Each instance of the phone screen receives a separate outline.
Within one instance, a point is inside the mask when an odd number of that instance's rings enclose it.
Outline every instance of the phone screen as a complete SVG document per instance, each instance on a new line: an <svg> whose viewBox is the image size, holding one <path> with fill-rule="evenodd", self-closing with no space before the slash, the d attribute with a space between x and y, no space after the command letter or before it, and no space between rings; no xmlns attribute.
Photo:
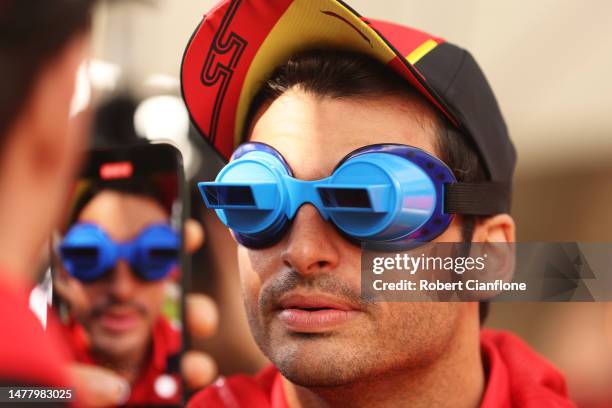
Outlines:
<svg viewBox="0 0 612 408"><path fill-rule="evenodd" d="M185 339L183 332L184 293L187 274L183 245L184 208L182 164L178 150L167 144L149 144L117 149L92 151L81 176L75 184L67 220L53 238L53 305L58 311L67 340L76 361L111 369L129 382L131 390L126 406L182 406L184 401L179 365Z"/></svg>

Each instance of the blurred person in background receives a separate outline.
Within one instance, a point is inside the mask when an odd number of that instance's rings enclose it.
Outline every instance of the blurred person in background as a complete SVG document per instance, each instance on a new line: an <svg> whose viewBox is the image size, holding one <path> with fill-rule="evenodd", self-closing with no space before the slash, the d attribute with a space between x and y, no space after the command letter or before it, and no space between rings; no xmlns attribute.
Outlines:
<svg viewBox="0 0 612 408"><path fill-rule="evenodd" d="M136 131L134 123L134 116L139 102L137 97L126 92L124 93L110 96L96 108L93 120L92 129L93 136L91 142L92 148L97 149L114 147L140 143L147 143L146 139L142 138Z"/></svg>
<svg viewBox="0 0 612 408"><path fill-rule="evenodd" d="M219 220L214 211L209 210L203 206L200 192L195 189L192 193L192 217L201 221L208 237L214 237L214 241L209 239L199 252L194 253L192 271L203 270L215 272L194 276L192 290L199 293L209 293L216 303L218 308L223 311L223 318L219 320L218 330L215 335L198 344L199 348L207 350L215 359L221 375L228 375L238 373L254 373L269 363L268 359L263 355L252 338L244 310L243 302L240 293L240 277L238 273L237 254L237 246L228 230ZM206 180L213 176L196 175L197 180ZM212 158L217 159L212 153L208 155Z"/></svg>
<svg viewBox="0 0 612 408"><path fill-rule="evenodd" d="M555 313L546 315L539 336L540 343L547 344L546 353L567 375L567 383L573 399L580 408L612 408L612 302L572 302L553 305L557 308Z"/></svg>
<svg viewBox="0 0 612 408"><path fill-rule="evenodd" d="M0 0L0 137L0 288L0 385L13 385L79 386L79 399L89 405L107 406L124 401L127 388L124 381L112 373L80 365L69 366L69 353L51 319L45 332L28 307L28 296L37 278L35 274L45 245L54 227L59 224L69 198L73 180L77 173L87 131L87 123L82 115L70 115L78 69L87 57L93 0ZM189 299L187 315L191 333L196 336L203 336L214 330L215 307L208 299ZM207 356L192 351L180 362L187 383L202 386L214 372L214 365ZM192 230L194 248L202 242L203 236Z"/></svg>
<svg viewBox="0 0 612 408"><path fill-rule="evenodd" d="M460 182L511 182L516 157L499 109L486 79L469 53L438 38L407 27L364 19L339 1L222 1L198 26L186 50L182 67L182 92L196 126L224 159L260 164L256 170L230 173L231 163L224 170L233 184L248 184L272 162L296 179L312 181L328 177L347 155L363 154L373 142L415 146L447 164ZM259 232L232 232L239 245L238 258L244 302L251 330L260 348L273 363L253 377L238 375L218 382L196 395L189 406L224 407L412 406L461 407L572 407L562 374L510 333L480 329L484 307L476 303L365 303L359 298L361 248L321 217L321 209L309 200L281 223ZM457 217L432 240L443 242L514 242L516 228L506 210ZM232 202L245 195L227 196L229 206L255 205ZM495 198L489 194L480 201L491 202Z"/></svg>
<svg viewBox="0 0 612 408"><path fill-rule="evenodd" d="M65 386L69 384L66 368L66 354L56 333L50 328L45 337L41 326L28 309L28 294L36 278L34 274L44 246L54 226L59 222L69 192L71 181L78 169L79 153L83 146L84 127L78 128L77 118L70 117L70 108L75 89L76 73L87 54L93 0L38 0L0 0L0 154L0 292L1 311L0 315L0 382L7 384L39 384ZM109 383L109 390L121 393L121 383L116 383L114 387Z"/></svg>
<svg viewBox="0 0 612 408"><path fill-rule="evenodd" d="M182 394L179 373L181 330L161 312L170 287L180 283L180 272L177 268L180 244L179 236L170 224L171 209L173 192L163 193L150 179L137 179L96 182L79 195L61 249L61 256L64 266L59 268L53 286L67 307L66 314L67 339L77 361L109 368L129 382L131 391L127 405L150 405L179 404ZM115 265L103 270L92 258L103 252L102 248L93 254L81 246L84 239L108 245L128 243L133 251L143 251L149 256L146 260L141 257L117 260Z"/></svg>

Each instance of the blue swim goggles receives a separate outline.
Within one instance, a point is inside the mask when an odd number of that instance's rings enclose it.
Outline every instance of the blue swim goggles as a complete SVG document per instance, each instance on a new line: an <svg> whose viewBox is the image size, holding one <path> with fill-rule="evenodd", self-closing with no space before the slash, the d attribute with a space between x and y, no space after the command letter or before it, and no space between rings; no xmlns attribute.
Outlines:
<svg viewBox="0 0 612 408"><path fill-rule="evenodd" d="M99 279L108 271L114 268L119 259L123 259L127 261L132 269L144 280L153 281L165 278L178 263L180 240L178 235L173 228L165 224L156 224L148 226L133 240L126 242L118 243L112 240L98 225L91 223L79 223L70 228L59 248L60 256L65 268L70 275L82 281L89 282Z"/></svg>
<svg viewBox="0 0 612 408"><path fill-rule="evenodd" d="M348 154L336 167L330 177L308 182L294 178L291 169L281 154L269 145L256 142L242 144L235 152L230 161L220 172L214 182L200 182L198 186L207 207L214 209L222 222L231 229L238 242L247 247L260 248L272 245L282 238L299 208L307 202L316 207L324 220L331 221L340 232L350 240L362 243L429 242L446 230L454 214L487 215L508 212L509 189L506 183L459 183L448 166L437 158L418 148L399 144L379 144L362 147Z"/></svg>

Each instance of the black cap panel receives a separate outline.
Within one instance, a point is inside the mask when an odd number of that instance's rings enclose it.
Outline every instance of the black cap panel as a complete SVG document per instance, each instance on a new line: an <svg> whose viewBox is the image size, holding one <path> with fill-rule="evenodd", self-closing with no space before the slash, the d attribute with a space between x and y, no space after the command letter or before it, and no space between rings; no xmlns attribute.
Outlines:
<svg viewBox="0 0 612 408"><path fill-rule="evenodd" d="M439 45L417 63L416 67L427 79L430 84L446 102L455 117L461 122L462 130L470 136L476 145L483 160L490 180L495 181L511 181L516 163L516 151L511 141L499 106L491 88L484 74L470 53L450 43L445 42Z"/></svg>

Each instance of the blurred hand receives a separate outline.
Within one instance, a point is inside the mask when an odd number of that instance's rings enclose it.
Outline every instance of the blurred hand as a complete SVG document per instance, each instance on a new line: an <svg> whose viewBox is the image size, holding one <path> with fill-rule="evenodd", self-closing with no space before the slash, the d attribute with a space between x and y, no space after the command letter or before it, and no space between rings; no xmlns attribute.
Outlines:
<svg viewBox="0 0 612 408"><path fill-rule="evenodd" d="M218 311L215 303L210 297L200 294L189 294L186 298L186 321L188 332L193 340L206 338L215 334L218 326ZM186 386L191 390L198 390L213 381L217 374L217 366L213 359L208 355L200 351L191 350L184 353L181 363L181 372ZM204 244L205 238L204 231L200 223L190 218L185 225L185 248L190 255Z"/></svg>
<svg viewBox="0 0 612 408"><path fill-rule="evenodd" d="M126 402L130 394L130 387L127 381L112 371L103 367L85 364L75 363L70 368L70 374L79 406L90 407L104 407L120 405Z"/></svg>
<svg viewBox="0 0 612 408"><path fill-rule="evenodd" d="M84 364L74 363L70 369L79 402L84 406L91 407L102 407L120 405L129 399L130 388L128 382L112 371L103 367ZM210 297L200 294L188 294L186 298L186 322L189 334L192 340L205 338L213 335L216 331L218 323L218 311L215 303ZM217 367L212 357L202 351L189 350L184 353L181 362L181 373L184 383L189 390L198 390L213 381L217 374ZM185 248L188 253L192 253L204 244L204 230L196 220L188 220L185 225Z"/></svg>
<svg viewBox="0 0 612 408"><path fill-rule="evenodd" d="M202 339L213 335L217 331L218 314L216 305L212 299L204 295L198 294L191 294L187 296L186 302L187 322L189 333L192 339ZM200 351L190 350L184 353L181 363L181 371L186 387L193 391L204 387L214 380L217 374L217 367L215 361L207 354Z"/></svg>

